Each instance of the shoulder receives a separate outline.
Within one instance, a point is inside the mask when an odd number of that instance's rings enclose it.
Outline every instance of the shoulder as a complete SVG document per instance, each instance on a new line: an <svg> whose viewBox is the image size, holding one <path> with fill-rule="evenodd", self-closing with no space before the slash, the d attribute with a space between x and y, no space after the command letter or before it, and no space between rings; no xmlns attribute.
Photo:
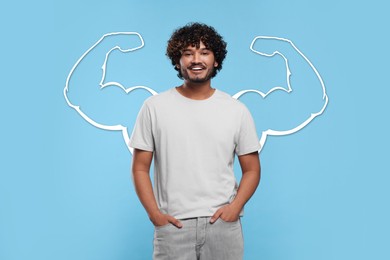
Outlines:
<svg viewBox="0 0 390 260"><path fill-rule="evenodd" d="M172 96L173 89L169 89L169 90L164 91L156 95L154 95L146 99L144 103L145 106L150 107L158 106L161 104L167 103L171 99L173 95Z"/></svg>
<svg viewBox="0 0 390 260"><path fill-rule="evenodd" d="M247 110L246 106L240 101L234 98L230 95L227 93L220 90L217 90L215 94L216 94L216 100L222 102L233 109L243 111Z"/></svg>

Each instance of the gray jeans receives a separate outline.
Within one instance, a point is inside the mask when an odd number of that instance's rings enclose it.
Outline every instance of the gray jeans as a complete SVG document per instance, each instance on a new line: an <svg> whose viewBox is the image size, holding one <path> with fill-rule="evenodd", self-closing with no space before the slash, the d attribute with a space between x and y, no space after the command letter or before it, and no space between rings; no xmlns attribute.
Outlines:
<svg viewBox="0 0 390 260"><path fill-rule="evenodd" d="M210 217L201 217L181 220L183 227L179 229L171 224L169 224L159 227L155 227L154 240L154 251L153 260L198 260L241 260L243 256L243 238L241 224L240 220L233 222L226 222L221 219L212 224L209 223Z"/></svg>

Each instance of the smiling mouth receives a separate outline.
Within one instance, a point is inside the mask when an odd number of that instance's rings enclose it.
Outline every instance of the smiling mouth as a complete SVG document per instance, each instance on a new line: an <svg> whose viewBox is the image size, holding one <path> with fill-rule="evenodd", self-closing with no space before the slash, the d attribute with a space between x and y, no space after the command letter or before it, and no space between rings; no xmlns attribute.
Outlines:
<svg viewBox="0 0 390 260"><path fill-rule="evenodd" d="M195 72L204 70L206 68L202 66L192 66L188 68L190 70Z"/></svg>

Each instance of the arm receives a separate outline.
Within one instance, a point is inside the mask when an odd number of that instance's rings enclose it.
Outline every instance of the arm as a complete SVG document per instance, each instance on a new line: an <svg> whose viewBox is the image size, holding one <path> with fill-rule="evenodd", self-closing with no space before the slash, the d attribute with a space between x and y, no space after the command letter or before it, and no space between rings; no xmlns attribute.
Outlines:
<svg viewBox="0 0 390 260"><path fill-rule="evenodd" d="M266 110L270 112L270 117L267 116L262 119L262 125L266 127L265 129L259 129L262 133L260 141L263 147L268 135L275 135L279 136L288 135L299 131L312 121L315 118L323 113L328 103L328 99L324 83L318 71L305 55L299 50L291 40L276 37L260 36L256 36L253 41L250 48L253 52L265 58L275 58L284 60L285 72L285 83L277 81L265 92L255 89L243 90L232 96L237 99L246 93L251 92L259 94L261 98L260 101L267 100ZM264 109L263 107L257 106L256 109ZM262 66L267 66L264 62ZM263 101L258 104L264 104ZM287 124L284 122L292 122Z"/></svg>
<svg viewBox="0 0 390 260"><path fill-rule="evenodd" d="M151 181L149 173L150 167L153 157L153 152L145 151L137 149L134 149L133 157L132 170L132 174L136 192L138 196L150 219L155 226L161 226L170 223L180 228L181 224L178 220L171 216L166 214L161 213L157 205L154 195Z"/></svg>
<svg viewBox="0 0 390 260"><path fill-rule="evenodd" d="M133 104L133 95L129 95L125 99L125 95L136 89L143 89L154 95L158 94L153 90L144 86L126 87L119 82L115 81L106 82L106 76L107 64L112 52L130 53L143 47L144 43L141 35L135 32L107 33L84 53L75 64L68 75L63 93L67 103L71 108L75 109L77 113L89 123L98 128L113 131L122 131L125 142L127 143L129 138L126 127L121 124L127 122L128 116L122 113L123 108ZM101 90L110 86L119 87L122 91L116 89L110 88L104 91ZM104 104L104 113L100 110L96 104Z"/></svg>
<svg viewBox="0 0 390 260"><path fill-rule="evenodd" d="M210 221L212 224L219 218L229 222L237 220L242 209L246 203L251 197L254 193L260 181L260 162L258 152L248 154L239 156L238 158L239 160L243 175L235 199L231 203L222 207L215 212Z"/></svg>
<svg viewBox="0 0 390 260"><path fill-rule="evenodd" d="M83 98L90 98L91 95L96 96L102 95L101 88L106 86L105 82L107 61L111 53L119 50L123 53L135 51L143 47L144 43L140 34L133 32L125 32L121 33L112 33L106 34L102 37L80 57L71 70L67 78L64 93L67 102L74 106L80 106L80 102L84 101Z"/></svg>

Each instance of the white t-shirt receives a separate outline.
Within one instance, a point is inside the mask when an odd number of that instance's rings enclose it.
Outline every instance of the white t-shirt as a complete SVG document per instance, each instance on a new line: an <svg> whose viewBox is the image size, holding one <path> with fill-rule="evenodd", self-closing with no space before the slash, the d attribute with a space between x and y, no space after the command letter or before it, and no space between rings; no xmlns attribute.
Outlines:
<svg viewBox="0 0 390 260"><path fill-rule="evenodd" d="M217 209L233 200L238 187L233 170L234 155L243 155L260 150L260 146L254 123L250 113L244 105L227 94L218 90L209 98L204 100L194 100L185 97L174 88L146 100L139 113L129 145L134 148L154 152L154 194L161 212L169 214L178 219L206 216L212 216Z"/></svg>

